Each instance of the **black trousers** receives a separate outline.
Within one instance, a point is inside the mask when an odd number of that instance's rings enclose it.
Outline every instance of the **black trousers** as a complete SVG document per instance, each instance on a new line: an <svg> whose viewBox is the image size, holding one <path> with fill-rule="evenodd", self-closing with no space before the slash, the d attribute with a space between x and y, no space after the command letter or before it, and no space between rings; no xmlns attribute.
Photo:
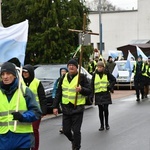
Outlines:
<svg viewBox="0 0 150 150"><path fill-rule="evenodd" d="M67 115L63 114L63 131L65 136L72 142L73 142L74 148L76 149L80 149L81 145L81 127L83 119L83 112L79 113L71 115Z"/></svg>
<svg viewBox="0 0 150 150"><path fill-rule="evenodd" d="M144 80L143 82L135 81L134 80L134 84L137 98L140 98L140 94L141 94L143 98L144 96Z"/></svg>
<svg viewBox="0 0 150 150"><path fill-rule="evenodd" d="M99 113L99 117L101 126L103 127L104 125L104 117L105 119L105 125L107 126L109 124L108 121L109 112L108 107L110 105L106 104L103 104L105 105L98 105Z"/></svg>

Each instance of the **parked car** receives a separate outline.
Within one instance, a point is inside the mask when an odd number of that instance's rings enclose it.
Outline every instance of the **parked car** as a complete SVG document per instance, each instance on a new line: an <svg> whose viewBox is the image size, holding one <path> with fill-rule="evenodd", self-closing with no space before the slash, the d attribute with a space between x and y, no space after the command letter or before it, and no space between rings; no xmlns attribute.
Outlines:
<svg viewBox="0 0 150 150"><path fill-rule="evenodd" d="M116 80L116 84L115 85L117 88L118 90L120 87L124 87L127 86L125 87L130 87L131 90L134 86L134 72L133 74L132 70L128 70L126 67L127 60L122 60L120 61L115 61L116 64L118 68L118 76ZM130 62L131 68L132 68L135 62L136 61L132 61Z"/></svg>
<svg viewBox="0 0 150 150"><path fill-rule="evenodd" d="M47 107L48 113L51 113L52 112L52 108L51 107L53 102L52 95L53 88L54 84L58 77L59 79L60 75L60 71L59 73L60 68L65 67L67 67L67 64L50 64L48 65L36 65L35 68L35 77L39 79L42 83L44 87L47 100ZM90 83L92 77L91 74L89 74L85 68L81 67L81 73L85 74L87 77ZM61 112L61 106L59 109L59 112Z"/></svg>

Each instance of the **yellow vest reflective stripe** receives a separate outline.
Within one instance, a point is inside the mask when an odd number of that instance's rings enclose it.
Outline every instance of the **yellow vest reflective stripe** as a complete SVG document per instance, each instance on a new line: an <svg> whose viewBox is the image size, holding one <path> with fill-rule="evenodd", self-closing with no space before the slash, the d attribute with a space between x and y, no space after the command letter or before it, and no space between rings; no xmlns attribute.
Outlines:
<svg viewBox="0 0 150 150"><path fill-rule="evenodd" d="M134 74L136 74L136 70L137 64L136 62L134 65ZM144 63L142 63L142 67L141 71L145 70L144 69L144 65L145 67ZM142 73L143 76L145 73Z"/></svg>
<svg viewBox="0 0 150 150"><path fill-rule="evenodd" d="M18 96L18 91L17 89L13 96L11 100L10 101L9 103L8 100L5 94L4 95L0 89L1 104L0 107L0 134L4 134L8 132L10 130L12 132L14 132L14 124L13 115L10 113L15 112L16 108L16 104ZM17 121L17 125L15 133L29 133L33 132L32 125L31 123L26 123ZM22 113L26 111L27 111L26 101L21 91L21 88L20 90L20 96L19 107L18 111ZM23 86L24 92L26 88L26 87Z"/></svg>
<svg viewBox="0 0 150 150"><path fill-rule="evenodd" d="M149 65L146 72L149 73L150 73L150 67ZM150 76L147 74L149 78L150 78Z"/></svg>
<svg viewBox="0 0 150 150"><path fill-rule="evenodd" d="M32 82L31 82L29 87L30 89L34 94L37 102L39 103L39 100L37 91L40 81L36 78L34 78Z"/></svg>
<svg viewBox="0 0 150 150"><path fill-rule="evenodd" d="M74 77L70 83L69 83L67 79L67 74L68 74L67 72L63 80L62 85L62 104L68 104L69 102L73 104L75 103L76 90L75 89L77 85L78 75ZM77 101L77 105L80 105L85 104L85 96L84 96L79 93L78 94Z"/></svg>
<svg viewBox="0 0 150 150"><path fill-rule="evenodd" d="M147 71L148 69L148 65L145 65L145 71L146 69L145 73L142 74L147 77L148 77Z"/></svg>
<svg viewBox="0 0 150 150"><path fill-rule="evenodd" d="M89 68L89 72L92 73L93 69L92 71L92 66L90 62L88 66Z"/></svg>
<svg viewBox="0 0 150 150"><path fill-rule="evenodd" d="M103 74L103 76L101 79L98 74L95 74L95 78L94 83L95 93L104 92L108 91L107 90L107 88L109 84L108 78L106 74Z"/></svg>
<svg viewBox="0 0 150 150"><path fill-rule="evenodd" d="M94 61L94 66L98 65L97 64L97 63L94 59L93 63Z"/></svg>

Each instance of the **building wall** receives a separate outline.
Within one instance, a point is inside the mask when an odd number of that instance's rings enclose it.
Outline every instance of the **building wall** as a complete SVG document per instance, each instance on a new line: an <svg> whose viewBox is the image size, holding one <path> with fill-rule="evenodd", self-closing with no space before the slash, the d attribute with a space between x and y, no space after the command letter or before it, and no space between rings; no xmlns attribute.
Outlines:
<svg viewBox="0 0 150 150"><path fill-rule="evenodd" d="M150 0L138 0L138 10L125 11L115 12L108 12L102 13L101 17L102 27L102 39L105 44L105 51L103 51L103 56L106 57L108 56L108 51L111 50L116 50L116 48L130 43L133 40L146 39L150 39L150 10L149 8L150 4ZM91 21L89 27L93 32L98 33L99 33L99 12L92 12L89 14L89 18ZM101 37L92 35L91 38L91 43L95 44L94 45L94 48L98 48L96 43L99 43Z"/></svg>

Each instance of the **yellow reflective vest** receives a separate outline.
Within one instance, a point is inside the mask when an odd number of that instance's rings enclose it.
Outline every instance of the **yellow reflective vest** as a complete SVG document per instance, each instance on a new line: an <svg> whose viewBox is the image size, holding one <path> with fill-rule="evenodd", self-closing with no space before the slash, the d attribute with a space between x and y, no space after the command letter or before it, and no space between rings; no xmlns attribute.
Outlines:
<svg viewBox="0 0 150 150"><path fill-rule="evenodd" d="M146 69L147 76L150 78L150 74L149 76L150 72L150 64L149 64Z"/></svg>
<svg viewBox="0 0 150 150"><path fill-rule="evenodd" d="M91 61L88 65L88 69L89 73L92 73L93 71L91 63Z"/></svg>
<svg viewBox="0 0 150 150"><path fill-rule="evenodd" d="M4 134L8 132L10 130L12 132L14 132L14 124L13 115L10 113L15 112L16 108L16 104L18 97L18 91L17 89L10 101L9 103L8 100L5 94L4 95L0 89L0 96L1 100L0 109L0 134ZM29 133L33 132L32 125L31 123L25 122L21 122L17 121L17 124L15 133ZM20 92L20 98L18 111L22 113L26 111L27 111L26 101L21 91ZM26 87L23 87L25 92Z"/></svg>
<svg viewBox="0 0 150 150"><path fill-rule="evenodd" d="M136 62L134 65L134 74L136 74L136 70L137 64ZM145 65L143 62L142 65L141 71L143 72ZM142 75L145 75L145 73L142 73Z"/></svg>
<svg viewBox="0 0 150 150"><path fill-rule="evenodd" d="M39 105L39 100L37 90L40 82L41 81L36 78L35 77L31 83L30 83L29 87L30 89L34 94L36 98L36 100L38 103Z"/></svg>
<svg viewBox="0 0 150 150"><path fill-rule="evenodd" d="M75 103L76 91L78 76L78 75L75 76L70 83L69 83L67 79L67 74L68 74L67 72L63 80L62 85L62 104L68 104L69 102L73 104ZM78 92L77 105L84 105L85 103L85 96L84 96L79 93Z"/></svg>
<svg viewBox="0 0 150 150"><path fill-rule="evenodd" d="M97 74L95 74L94 86L95 92L96 93L102 92L106 92L107 90L108 84L109 86L108 76L105 74L104 73L102 78L99 78L101 77Z"/></svg>
<svg viewBox="0 0 150 150"><path fill-rule="evenodd" d="M144 74L143 75L147 77L149 77L148 75L148 71L149 73L150 71L149 67L150 69L149 65L145 65L145 70L146 70Z"/></svg>

